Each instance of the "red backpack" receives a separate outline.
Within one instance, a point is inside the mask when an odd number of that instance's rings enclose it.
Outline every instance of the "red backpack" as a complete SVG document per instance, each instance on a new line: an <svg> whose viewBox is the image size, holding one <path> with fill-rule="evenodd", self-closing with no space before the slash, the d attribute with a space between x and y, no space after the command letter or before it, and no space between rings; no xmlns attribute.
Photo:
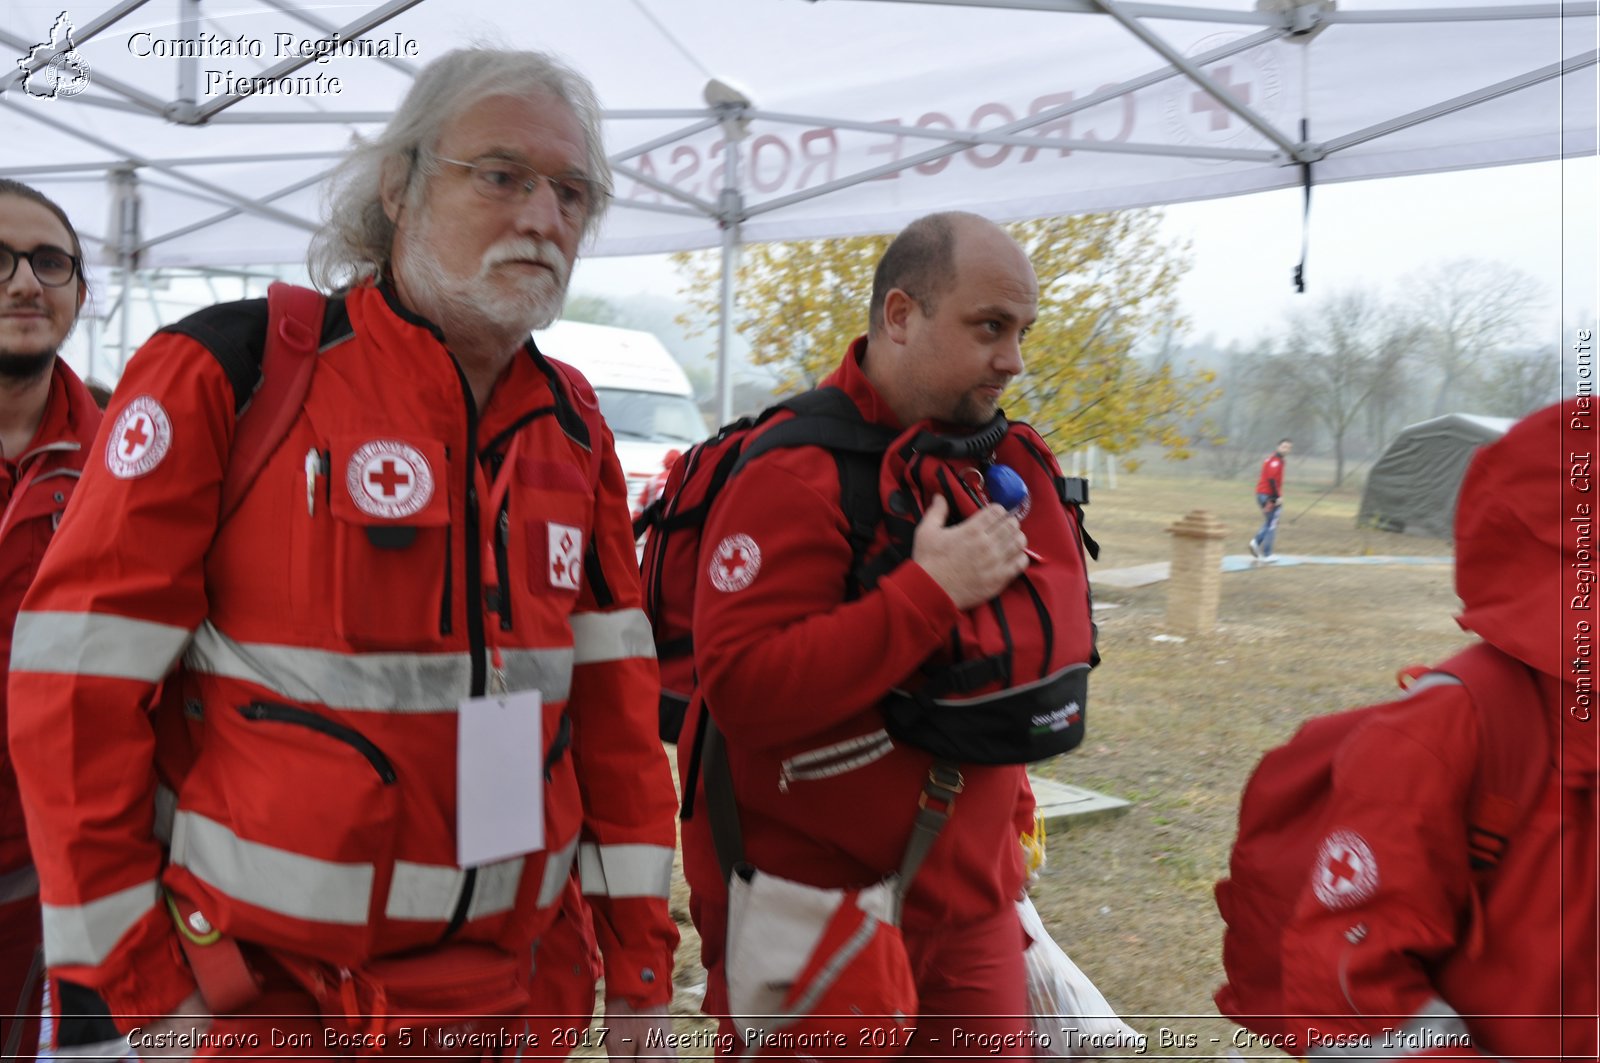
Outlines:
<svg viewBox="0 0 1600 1063"><path fill-rule="evenodd" d="M652 625L660 671L659 738L677 743L695 684L691 627L699 555L705 523L714 500L732 475L761 454L785 447L820 446L834 454L839 469L842 507L850 523L855 570L873 539L879 522L878 469L883 454L896 435L893 430L866 422L847 394L829 386L788 398L753 417L744 417L721 428L714 436L692 447L671 466L663 492L634 523L635 535L647 535L640 562L644 609ZM771 423L782 413L788 418Z"/></svg>
<svg viewBox="0 0 1600 1063"><path fill-rule="evenodd" d="M1230 858L1229 876L1215 884L1215 902L1224 921L1223 962L1227 979L1213 997L1221 1014L1284 1047L1291 1054L1303 1054L1293 1019L1284 1008L1281 964L1283 932L1310 877L1321 844L1332 791L1333 766L1344 743L1390 702L1314 718L1303 725L1288 742L1265 754L1242 794L1238 834ZM1481 881L1493 873L1540 792L1550 764L1546 730L1500 708L1538 702L1538 690L1529 667L1481 641L1427 671L1409 691L1457 679L1465 687L1478 718L1479 752L1464 829L1468 835L1471 866Z"/></svg>
<svg viewBox="0 0 1600 1063"><path fill-rule="evenodd" d="M915 530L935 496L946 498L952 522L963 521L1002 496L992 477L1011 482L1020 496L1009 501L1031 535L1044 535L1079 547L1041 565L1030 566L991 600L958 616L940 650L883 700L886 731L897 741L950 761L985 764L1031 763L1073 750L1084 737L1089 673L1098 662L1085 554L1098 555L1098 546L1084 530L1082 508L1087 501L1086 481L1063 477L1044 440L1028 424L1009 422L1000 414L979 432L962 436L944 436L920 425L909 428L891 446L879 471L884 520L861 577L865 587L911 556ZM1048 483L1054 499L1030 498L1019 468Z"/></svg>

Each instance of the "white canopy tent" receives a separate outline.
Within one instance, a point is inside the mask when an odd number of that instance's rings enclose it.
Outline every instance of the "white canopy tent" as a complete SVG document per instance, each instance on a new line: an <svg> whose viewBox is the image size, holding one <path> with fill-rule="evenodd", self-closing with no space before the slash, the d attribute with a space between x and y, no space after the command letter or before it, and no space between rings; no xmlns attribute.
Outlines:
<svg viewBox="0 0 1600 1063"><path fill-rule="evenodd" d="M101 262L126 269L300 262L318 216L320 183L352 136L381 124L419 66L450 48L478 40L555 51L592 77L606 109L606 144L615 168L616 202L589 254L628 254L723 246L729 267L739 243L889 231L932 209L968 207L1000 220L1166 203L1294 186L1595 154L1597 1L1538 3L1449 0L1204 0L1194 3L1141 3L1130 0L571 0L395 0L313 5L282 0L122 0L103 11L61 11L62 0L0 0L0 45L18 57L16 72L0 75L0 173L34 183L67 207Z"/></svg>

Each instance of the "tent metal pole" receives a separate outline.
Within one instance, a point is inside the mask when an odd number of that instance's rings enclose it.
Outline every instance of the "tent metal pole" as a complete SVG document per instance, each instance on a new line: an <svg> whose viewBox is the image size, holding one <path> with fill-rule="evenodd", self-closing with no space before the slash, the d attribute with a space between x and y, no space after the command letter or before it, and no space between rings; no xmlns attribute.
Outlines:
<svg viewBox="0 0 1600 1063"><path fill-rule="evenodd" d="M1329 155L1403 129L1435 119L1594 65L1600 60L1600 50L1591 50L1486 87L1348 134L1328 140L1320 148Z"/></svg>
<svg viewBox="0 0 1600 1063"><path fill-rule="evenodd" d="M1115 0L1095 0L1105 13L1209 94L1219 103L1275 144L1291 158L1299 160L1299 149L1291 140L1264 118L1242 103L1231 93L1218 84L1197 65L1136 19L1127 14Z"/></svg>
<svg viewBox="0 0 1600 1063"><path fill-rule="evenodd" d="M764 201L748 210L747 217L770 212L794 203L814 198L951 155L965 149L966 143L954 142L930 149L798 192ZM1001 136L1022 132L1179 75L1178 71L1167 66L1065 105L1023 117L987 132L987 136ZM1196 63L1205 64L1284 37L1286 30L1271 29L1220 46L1194 58ZM1058 142L1047 142L1053 148L1068 146ZM1108 150L1105 143L1095 145L1094 150Z"/></svg>
<svg viewBox="0 0 1600 1063"><path fill-rule="evenodd" d="M0 105L7 106L28 118L113 154L128 166L153 168L181 182L211 193L223 201L239 206L247 212L313 233L318 229L315 224L307 220L247 198L221 186L198 179L177 168L163 165L121 146L85 132L75 125L46 116L40 108L25 108L0 96Z"/></svg>
<svg viewBox="0 0 1600 1063"><path fill-rule="evenodd" d="M742 198L735 186L737 151L729 143L728 186L724 189L722 197L724 207L721 263L717 374L718 424L725 424L733 419L733 384L731 368L731 350L734 295L738 263L741 224Z"/></svg>
<svg viewBox="0 0 1600 1063"><path fill-rule="evenodd" d="M121 259L121 296L119 302L119 350L117 371L119 378L130 356L131 330L132 280L134 255L130 250L124 250Z"/></svg>
<svg viewBox="0 0 1600 1063"><path fill-rule="evenodd" d="M389 0L371 11L339 28L336 33L341 40L357 39L422 2L422 0ZM188 124L203 125L224 110L248 98L249 94L232 93L218 98L205 105L175 116L175 120ZM269 80L278 80L316 61L315 55L285 59L257 76Z"/></svg>
<svg viewBox="0 0 1600 1063"><path fill-rule="evenodd" d="M200 82L199 54L192 54L177 60L177 88L176 99L180 106L191 109L195 106ZM199 40L200 18L199 0L178 0L178 18L180 38L186 41Z"/></svg>
<svg viewBox="0 0 1600 1063"><path fill-rule="evenodd" d="M109 90L130 100L147 113L158 116L164 116L169 108L168 102L99 71L93 71L91 77L92 83L95 87ZM28 42L5 29L0 29L0 43L26 54L33 46L33 42Z"/></svg>

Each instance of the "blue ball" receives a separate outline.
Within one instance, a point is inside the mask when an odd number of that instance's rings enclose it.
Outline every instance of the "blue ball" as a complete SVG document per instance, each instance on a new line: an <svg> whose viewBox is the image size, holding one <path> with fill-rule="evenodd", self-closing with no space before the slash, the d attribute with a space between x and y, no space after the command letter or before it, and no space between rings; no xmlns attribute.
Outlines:
<svg viewBox="0 0 1600 1063"><path fill-rule="evenodd" d="M1009 466L994 462L984 469L985 488L990 498L1009 512L1014 512L1023 506L1028 500L1029 492L1024 480Z"/></svg>

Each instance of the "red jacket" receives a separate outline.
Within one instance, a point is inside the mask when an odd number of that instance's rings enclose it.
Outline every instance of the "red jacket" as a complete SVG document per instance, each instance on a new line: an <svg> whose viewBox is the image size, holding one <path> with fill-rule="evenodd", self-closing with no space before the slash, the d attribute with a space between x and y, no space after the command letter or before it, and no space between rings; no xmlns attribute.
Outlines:
<svg viewBox="0 0 1600 1063"><path fill-rule="evenodd" d="M100 424L101 413L85 385L65 361L56 358L42 419L28 446L15 462L0 461L0 586L0 678L9 671L13 624L19 607L77 485L87 454L86 448ZM23 887L22 878L32 880L25 825L10 755L0 741L0 902L22 895L7 887L8 875L17 876L17 888ZM5 685L0 681L0 735L4 734L7 715Z"/></svg>
<svg viewBox="0 0 1600 1063"><path fill-rule="evenodd" d="M12 733L45 907L46 955L54 975L97 991L114 1017L168 1013L192 988L159 887L192 901L224 934L344 965L437 942L447 934L525 951L553 917L575 855L595 910L609 992L640 1006L668 999L676 932L666 907L674 843L673 786L655 731L656 669L639 597L623 478L607 430L583 443L587 419L559 416L557 398L531 352L513 359L481 414L435 329L397 306L387 291L363 286L331 309L305 409L232 518L218 528L219 489L235 425L233 389L205 343L224 354L265 327L262 301L213 308L155 336L129 364L87 468L78 500L19 617L12 685ZM457 703L486 689L494 643L500 649L509 688L542 691L544 749L557 746L563 712L571 721L571 747L550 766L544 792L545 850L464 870L456 866ZM192 741L149 722L157 685L182 657L179 696ZM490 512L493 472L516 440L505 508Z"/></svg>
<svg viewBox="0 0 1600 1063"><path fill-rule="evenodd" d="M769 873L823 887L871 884L899 866L933 757L916 749L889 744L878 702L940 649L958 613L954 603L919 565L908 560L855 601L844 601L851 555L834 456L819 447L775 450L730 481L711 511L702 544L693 630L700 688L683 731L693 736L706 703L724 733L749 861ZM1013 903L1025 879L1018 833L1031 827L1033 801L1022 766L962 766L966 788L908 892L903 925L909 936L982 919ZM708 970L720 968L727 896L712 847L707 816L702 810L683 823L684 864ZM1047 506L1036 505L1026 523L1030 546L1048 559L1030 571L1038 578L1083 576L1077 536L1052 538ZM899 427L858 364L866 345L860 340L825 384L844 389L870 422ZM807 758L864 736L879 736L843 771L807 769ZM1036 500L1055 494L1041 468L1019 468ZM730 574L724 542L745 547L740 569ZM685 778L693 743L679 746L680 772ZM722 1003L711 994L706 1007L715 1013Z"/></svg>
<svg viewBox="0 0 1600 1063"><path fill-rule="evenodd" d="M1563 429L1571 412L1554 407L1526 419L1477 457L1462 487L1457 516L1457 590L1465 605L1461 625L1541 671L1538 703L1503 707L1550 731L1553 761L1542 797L1512 838L1502 864L1479 897L1468 866L1463 824L1478 739L1474 713L1460 686L1434 687L1383 710L1382 720L1360 730L1336 766L1337 829L1358 838L1368 848L1358 903L1328 906L1310 882L1284 939L1285 1001L1294 1014L1340 1016L1314 1020L1319 1031L1389 1049L1389 1057L1478 1053L1510 1059L1596 1059L1600 948L1600 818L1596 787L1600 728L1576 682L1575 661L1592 677L1592 650L1572 638L1600 625L1592 598L1573 595L1583 536L1592 536L1592 494L1571 488L1567 453L1592 453L1594 432ZM1330 1043L1314 1056L1384 1055ZM1385 1027L1408 1031L1385 1038Z"/></svg>
<svg viewBox="0 0 1600 1063"><path fill-rule="evenodd" d="M1263 461L1255 492L1259 495L1266 495L1276 501L1283 493L1285 463L1283 456L1274 451Z"/></svg>

